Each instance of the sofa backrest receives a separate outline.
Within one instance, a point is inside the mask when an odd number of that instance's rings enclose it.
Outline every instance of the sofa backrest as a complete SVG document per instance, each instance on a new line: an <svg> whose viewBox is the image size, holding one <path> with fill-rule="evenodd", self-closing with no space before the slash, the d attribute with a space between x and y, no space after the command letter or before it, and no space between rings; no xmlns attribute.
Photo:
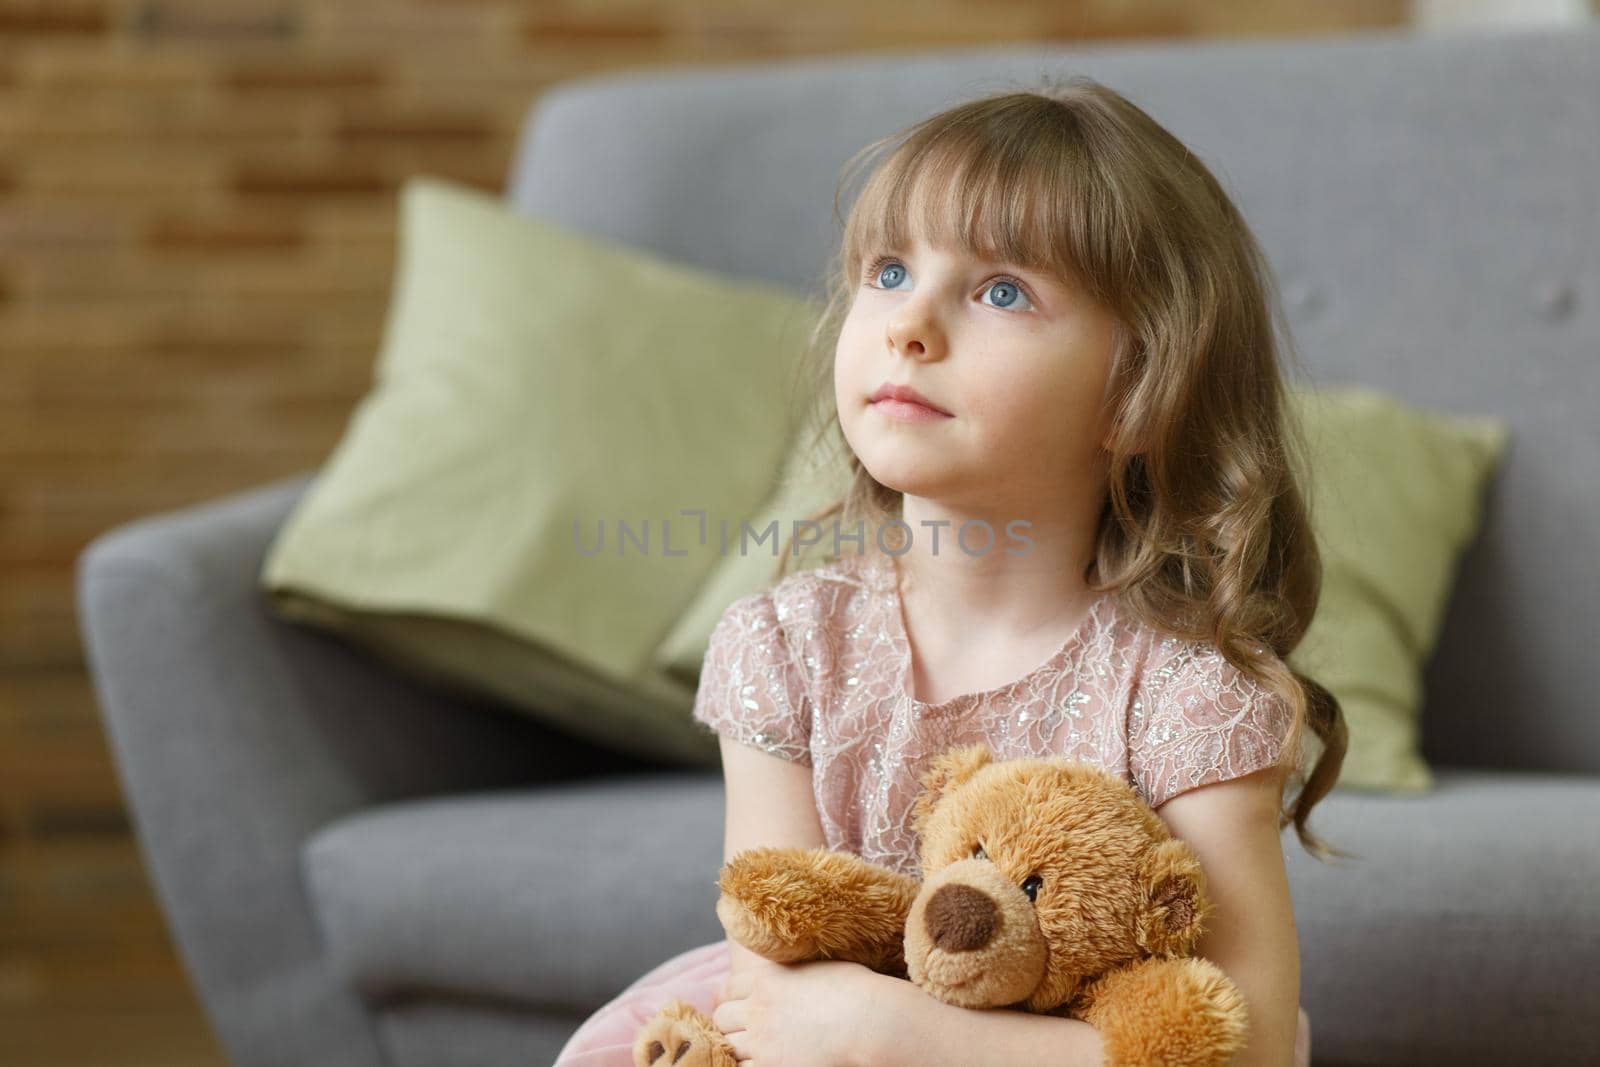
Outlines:
<svg viewBox="0 0 1600 1067"><path fill-rule="evenodd" d="M604 74L553 86L531 109L507 195L518 209L715 271L779 281L816 297L839 235L832 202L844 160L864 144L955 103L1000 89L1032 87L1040 75L1086 74L1125 94L1192 147L1236 199L1273 263L1295 340L1315 384L1369 383L1429 410L1501 416L1512 428L1506 464L1487 497L1484 529L1465 557L1427 680L1423 752L1437 764L1600 772L1600 710L1589 662L1600 624L1600 140L1600 28L1427 36L1390 33L1309 39L971 48Z"/></svg>

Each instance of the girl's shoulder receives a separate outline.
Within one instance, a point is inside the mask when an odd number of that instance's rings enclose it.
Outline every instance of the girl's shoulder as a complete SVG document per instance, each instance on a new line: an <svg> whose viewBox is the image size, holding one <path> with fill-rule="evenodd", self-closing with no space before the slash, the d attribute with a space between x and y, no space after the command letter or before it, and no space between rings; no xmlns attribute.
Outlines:
<svg viewBox="0 0 1600 1067"><path fill-rule="evenodd" d="M803 641L809 631L849 629L855 625L873 605L877 596L885 591L886 572L879 558L846 552L835 559L812 565L786 575L761 594L769 598L776 618L793 637Z"/></svg>
<svg viewBox="0 0 1600 1067"><path fill-rule="evenodd" d="M1157 809L1174 795L1204 785L1225 781L1277 764L1294 736L1294 709L1285 698L1226 659L1213 642L1155 634L1136 686L1128 718L1129 769L1146 802Z"/></svg>
<svg viewBox="0 0 1600 1067"><path fill-rule="evenodd" d="M1152 747L1189 746L1211 737L1210 745L1245 745L1250 757L1275 752L1290 729L1294 710L1283 696L1227 659L1213 641L1183 638L1151 630L1132 691L1133 701L1130 717L1130 739Z"/></svg>
<svg viewBox="0 0 1600 1067"><path fill-rule="evenodd" d="M1215 643L1206 639L1186 639L1148 625L1140 625L1141 637L1138 675L1141 688L1147 691L1174 689L1182 685L1194 686L1214 694L1224 691L1252 694L1261 687L1225 657Z"/></svg>
<svg viewBox="0 0 1600 1067"><path fill-rule="evenodd" d="M701 702L730 679L782 676L792 704L798 704L800 692L809 691L814 679L855 648L855 636L864 633L872 609L883 602L872 594L881 590L881 577L855 556L846 556L785 575L773 584L732 601L714 628L701 674Z"/></svg>
<svg viewBox="0 0 1600 1067"><path fill-rule="evenodd" d="M1156 621L1147 620L1132 609L1122 595L1114 591L1105 597L1103 606L1096 610L1098 646L1090 651L1098 653L1103 665L1107 660L1132 682L1135 689L1148 692L1174 687L1180 682L1197 684L1212 688L1239 688L1248 685L1248 678L1227 660L1213 642L1207 639L1184 638Z"/></svg>

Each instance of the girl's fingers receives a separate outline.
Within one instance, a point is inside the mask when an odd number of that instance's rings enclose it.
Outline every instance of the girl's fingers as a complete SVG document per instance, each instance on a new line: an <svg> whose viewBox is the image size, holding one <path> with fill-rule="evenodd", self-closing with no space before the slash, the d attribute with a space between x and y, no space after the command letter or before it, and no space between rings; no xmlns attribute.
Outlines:
<svg viewBox="0 0 1600 1067"><path fill-rule="evenodd" d="M747 1037L744 1031L740 1030L725 1036L734 1050L736 1061L740 1063L749 1063L753 1057Z"/></svg>
<svg viewBox="0 0 1600 1067"><path fill-rule="evenodd" d="M719 1003L710 1017L719 1030L728 1035L747 1029L746 1018L747 1001L740 998Z"/></svg>
<svg viewBox="0 0 1600 1067"><path fill-rule="evenodd" d="M721 989L721 999L729 1000L747 997L753 989L753 973L748 967L730 973L723 983Z"/></svg>

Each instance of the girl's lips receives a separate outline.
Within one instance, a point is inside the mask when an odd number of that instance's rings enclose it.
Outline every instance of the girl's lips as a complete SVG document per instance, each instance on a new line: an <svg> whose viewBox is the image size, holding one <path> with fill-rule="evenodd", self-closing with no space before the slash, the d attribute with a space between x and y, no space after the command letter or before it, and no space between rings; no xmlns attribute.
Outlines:
<svg viewBox="0 0 1600 1067"><path fill-rule="evenodd" d="M941 421L954 417L920 404L899 400L885 398L874 402L869 406L887 417L898 421L919 422Z"/></svg>

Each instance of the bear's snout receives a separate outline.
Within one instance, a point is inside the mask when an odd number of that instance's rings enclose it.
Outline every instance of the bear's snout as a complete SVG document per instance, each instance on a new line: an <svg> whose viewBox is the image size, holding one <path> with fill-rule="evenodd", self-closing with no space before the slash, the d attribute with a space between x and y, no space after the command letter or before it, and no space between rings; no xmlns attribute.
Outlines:
<svg viewBox="0 0 1600 1067"><path fill-rule="evenodd" d="M953 883L941 886L927 902L925 921L928 938L940 949L947 952L975 951L988 945L998 928L999 909L995 901L983 891L966 884Z"/></svg>
<svg viewBox="0 0 1600 1067"><path fill-rule="evenodd" d="M989 859L964 859L937 870L927 878L906 919L904 944L908 978L948 1003L971 1008L987 1008L1020 1003L1034 994L1044 980L1049 960L1049 945L1039 925L1034 903Z"/></svg>

